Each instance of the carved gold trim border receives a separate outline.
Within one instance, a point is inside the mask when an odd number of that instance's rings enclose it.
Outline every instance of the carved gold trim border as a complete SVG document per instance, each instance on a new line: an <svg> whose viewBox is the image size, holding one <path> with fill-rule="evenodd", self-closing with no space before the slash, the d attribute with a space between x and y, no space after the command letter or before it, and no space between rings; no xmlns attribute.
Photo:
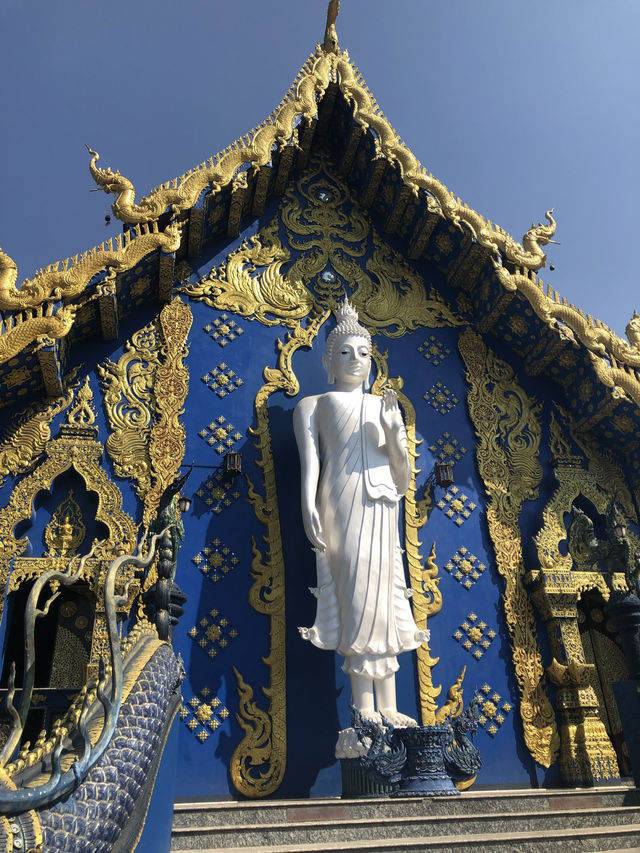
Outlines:
<svg viewBox="0 0 640 853"><path fill-rule="evenodd" d="M261 125L215 156L181 176L156 188L136 205L134 184L116 171L96 167L98 155L92 151L90 170L98 186L117 197L113 206L114 214L126 222L142 222L157 219L170 205L176 214L191 208L202 191L210 186L215 192L230 183L246 163L256 170L270 161L272 145L296 144L297 124L300 115L310 121L317 116L317 98L321 99L331 81L336 81L341 93L352 106L354 119L364 130L373 129L377 155L399 166L403 182L415 195L424 190L436 199L442 215L458 226L464 223L479 244L503 258L495 263L496 273L506 290L522 292L539 316L552 327L557 319L568 326L586 348L603 355L605 347L621 365L640 367L640 322L633 326L631 346L600 322L584 315L578 308L568 305L554 290L547 296L530 273L543 267L547 259L542 249L554 236L556 225L550 209L545 215L549 224L534 225L525 234L520 245L505 230L489 221L452 194L444 184L427 171L404 143L381 111L357 68L352 63L347 52L339 52L333 42L327 46L318 46L316 54L309 57L279 106ZM612 368L598 371L599 378L608 385L621 385L636 402L640 402L640 378ZM511 274L501 262L506 261L522 269Z"/></svg>
<svg viewBox="0 0 640 853"><path fill-rule="evenodd" d="M240 704L237 719L245 734L231 756L230 769L232 781L239 793L252 798L265 797L277 790L282 781L286 765L286 655L285 632L285 572L273 455L269 425L268 400L275 391L283 391L289 396L295 396L299 390L299 384L292 367L293 354L301 347L310 347L319 330L330 314L326 312L310 320L304 330L300 323L286 336L284 344L278 340L279 355L277 368L264 367L265 383L255 397L256 427L252 429L259 455L258 467L263 471L264 492L258 492L253 484L249 483L249 499L259 522L267 528L267 553L262 553L254 538L252 542L253 558L251 568L253 583L249 593L249 600L254 610L270 618L270 652L264 660L270 672L270 684L262 689L269 702L268 712L261 710L254 698L253 690L236 669Z"/></svg>
<svg viewBox="0 0 640 853"><path fill-rule="evenodd" d="M410 483L404 499L405 513L405 549L412 592L412 608L417 627L422 630L427 628L428 619L442 610L442 595L439 589L438 567L435 562L435 542L424 567L420 549L422 544L418 536L427 519L426 506L416 500L416 477L419 471L414 464L418 456L417 448L420 443L416 437L416 417L414 405L402 390L404 384L402 378L388 378L387 353L381 354L375 346L372 353L377 369L377 375L372 388L372 393L380 395L387 384L396 391L404 412L411 469ZM440 660L431 656L428 640L417 649L419 699L422 725L436 725L437 699L441 692L441 686L433 687L432 669Z"/></svg>
<svg viewBox="0 0 640 853"><path fill-rule="evenodd" d="M18 311L39 306L51 299L70 299L79 295L94 275L109 267L119 273L134 267L145 256L158 249L166 253L176 252L180 244L181 233L179 224L170 223L163 233L159 231L157 221L147 225L137 225L132 236L126 233L108 241L79 256L55 263L39 271L33 278L23 281L19 290L15 285L17 278L17 266L9 256L0 249L0 309Z"/></svg>
<svg viewBox="0 0 640 853"><path fill-rule="evenodd" d="M497 569L505 581L503 607L510 636L513 664L521 697L520 708L527 748L538 763L547 767L557 759L559 738L553 709L543 687L544 670L536 636L534 612L523 583L524 567L519 518L524 501L534 496L542 479L542 469L538 460L541 437L541 426L538 418L539 410L519 386L512 368L497 358L486 346L481 336L469 329L462 333L459 340L459 349L466 367L469 413L477 435L476 459L488 498L487 521L496 556Z"/></svg>
<svg viewBox="0 0 640 853"><path fill-rule="evenodd" d="M177 295L160 313L159 320L164 342L162 349L164 358L155 371L153 392L158 419L151 429L148 448L151 471L153 475L153 486L145 496L143 522L149 524L158 507L161 496L177 475L185 453L186 437L185 427L180 421L188 391L189 372L183 362L188 353L186 341L193 321L193 315L190 307L182 302Z"/></svg>

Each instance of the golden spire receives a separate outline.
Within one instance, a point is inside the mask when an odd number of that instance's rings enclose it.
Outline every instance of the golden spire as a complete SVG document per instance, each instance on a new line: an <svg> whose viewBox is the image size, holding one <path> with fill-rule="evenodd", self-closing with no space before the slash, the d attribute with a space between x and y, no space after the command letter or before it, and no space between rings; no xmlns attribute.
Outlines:
<svg viewBox="0 0 640 853"><path fill-rule="evenodd" d="M325 33L323 47L326 52L338 53L339 49L338 44L338 39L335 24L340 8L340 0L329 0Z"/></svg>

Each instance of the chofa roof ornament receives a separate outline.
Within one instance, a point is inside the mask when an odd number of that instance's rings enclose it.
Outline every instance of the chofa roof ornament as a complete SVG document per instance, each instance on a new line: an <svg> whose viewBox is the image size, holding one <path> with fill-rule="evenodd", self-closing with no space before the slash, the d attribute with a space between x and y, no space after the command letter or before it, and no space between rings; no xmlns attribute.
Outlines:
<svg viewBox="0 0 640 853"><path fill-rule="evenodd" d="M340 8L340 0L330 0L328 5L326 26L323 47L324 51L328 53L339 53L338 39L335 24Z"/></svg>

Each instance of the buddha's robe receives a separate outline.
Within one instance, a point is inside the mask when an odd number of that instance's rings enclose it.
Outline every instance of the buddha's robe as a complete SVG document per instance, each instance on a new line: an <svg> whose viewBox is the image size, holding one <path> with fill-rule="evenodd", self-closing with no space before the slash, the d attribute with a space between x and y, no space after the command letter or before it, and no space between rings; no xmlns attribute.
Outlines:
<svg viewBox="0 0 640 853"><path fill-rule="evenodd" d="M326 551L317 555L317 611L314 626L301 634L319 648L335 649L345 657L344 671L379 678L399 669L395 655L400 652L417 648L427 636L416 627L409 602L410 592L406 587L398 529L400 495L394 482L386 450L384 433L380 424L381 398L375 395L333 391L317 397L315 419L321 464L316 500Z"/></svg>

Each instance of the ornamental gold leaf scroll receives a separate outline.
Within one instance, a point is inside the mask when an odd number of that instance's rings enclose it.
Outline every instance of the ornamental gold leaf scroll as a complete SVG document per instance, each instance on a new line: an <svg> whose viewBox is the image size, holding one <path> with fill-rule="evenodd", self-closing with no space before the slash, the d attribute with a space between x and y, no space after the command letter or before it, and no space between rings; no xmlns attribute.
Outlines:
<svg viewBox="0 0 640 853"><path fill-rule="evenodd" d="M371 329L391 337L400 337L408 331L423 327L457 326L463 322L432 289L428 292L421 275L381 238L344 183L325 172L332 166L325 154L314 159L311 166L285 194L278 212L269 224L227 256L226 260L195 284L182 287L181 292L214 308L258 320L264 325L282 324L292 328L315 308L322 310L335 307L346 293L359 312L360 320ZM288 246L283 245L279 233L282 221ZM285 273L282 269L287 261L292 263Z"/></svg>
<svg viewBox="0 0 640 853"><path fill-rule="evenodd" d="M51 423L56 416L68 408L73 398L72 386L75 381L77 369L70 373L65 382L67 389L60 397L29 405L16 416L0 440L0 487L6 476L26 473L30 471L51 438Z"/></svg>
<svg viewBox="0 0 640 853"><path fill-rule="evenodd" d="M124 352L116 364L108 359L104 365L98 365L98 372L102 380L105 407L111 429L105 445L118 476L132 479L136 493L142 501L150 490L152 477L149 453L149 438L155 414L153 391L156 370L159 364L158 345L155 321L137 331L125 345Z"/></svg>
<svg viewBox="0 0 640 853"><path fill-rule="evenodd" d="M404 412L409 454L411 461L411 479L404 499L405 517L405 550L413 594L412 605L415 621L420 630L426 629L429 617L436 615L442 608L442 594L439 589L440 580L436 563L435 541L425 564L420 548L419 532L426 522L429 502L417 501L416 496L416 478L419 471L414 465L418 455L417 448L421 442L416 438L416 416L414 406L402 390L404 383L402 377L388 378L387 352L381 353L374 344L372 355L377 367L377 374L372 389L373 394L382 394L387 385L395 390ZM440 659L431 656L429 642L425 641L417 650L418 680L422 725L434 725L441 722L449 716L457 716L462 710L462 684L465 668L457 681L449 690L447 702L438 710L436 701L441 692L441 687L433 685L432 670Z"/></svg>
<svg viewBox="0 0 640 853"><path fill-rule="evenodd" d="M117 475L132 479L136 493L144 503L143 522L147 527L153 518L163 491L175 479L184 456L186 435L179 418L183 412L188 389L188 371L182 362L187 354L186 341L192 322L191 309L177 297L164 307L156 321L135 333L117 363L108 361L98 368L103 384L105 406L111 429L106 445Z"/></svg>
<svg viewBox="0 0 640 853"><path fill-rule="evenodd" d="M233 784L240 793L251 798L264 797L276 791L283 779L286 765L286 658L285 631L285 572L274 463L269 424L268 403L270 395L281 390L294 397L299 391L299 384L292 367L293 354L301 347L310 348L329 312L310 319L305 329L299 324L287 335L284 343L277 341L279 352L277 368L264 367L265 383L258 392L254 402L256 425L251 431L256 438L257 464L263 473L263 491L259 493L254 484L249 483L249 499L257 518L267 529L268 552L264 555L253 538L252 543L253 557L251 571L253 582L248 596L254 610L270 618L270 647L268 656L264 660L270 671L270 685L262 690L269 701L268 713L259 708L252 689L236 670L240 702L237 719L246 734L231 757L230 771Z"/></svg>
<svg viewBox="0 0 640 853"><path fill-rule="evenodd" d="M336 177L327 173L334 168L327 155L319 155L312 160L310 168L303 173L294 186L290 185L283 198L281 214L289 246L302 252L288 271L289 278L300 280L309 288L313 289L322 308L334 308L345 294L358 311L360 321L372 330L390 337L400 337L408 331L427 326L431 328L461 325L463 321L450 309L433 288L428 291L420 274L397 252L383 240L346 185Z"/></svg>
<svg viewBox="0 0 640 853"><path fill-rule="evenodd" d="M525 500L536 498L543 473L539 460L541 433L540 415L541 405L533 402L519 385L511 366L496 357L486 346L481 336L469 329L460 334L459 344L470 388L468 396L469 413L478 438L476 458L488 498L487 518L498 570L505 581L503 604L510 637L514 668L521 696L520 707L526 745L535 760L546 768L557 759L559 741L554 712L542 685L543 667L537 643L533 609L523 584L524 569L519 518Z"/></svg>

